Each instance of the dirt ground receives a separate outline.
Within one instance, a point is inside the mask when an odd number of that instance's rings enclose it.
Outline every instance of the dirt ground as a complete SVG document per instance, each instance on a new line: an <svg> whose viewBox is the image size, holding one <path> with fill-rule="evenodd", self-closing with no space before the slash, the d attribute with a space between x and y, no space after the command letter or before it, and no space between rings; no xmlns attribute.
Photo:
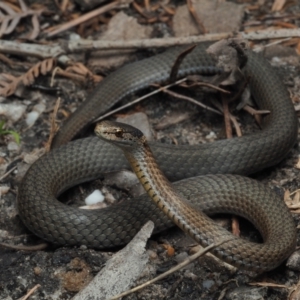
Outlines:
<svg viewBox="0 0 300 300"><path fill-rule="evenodd" d="M34 245L42 241L28 231L19 218L16 203L18 188L23 176L33 160L43 153L50 131L50 120L57 98L61 96L61 104L57 117L59 124L85 100L93 84L79 84L67 78L56 77L54 87L50 88L51 74L36 78L33 86L24 87L9 97L0 97L0 104L9 104L24 110L17 120L12 120L11 114L16 116L16 112L3 116L8 128L20 134L21 140L20 146L16 143L13 135L2 135L0 142L0 176L10 171L8 175L1 177L0 186L0 242L14 244ZM204 257L160 281L142 290L122 299L182 299L186 300L199 299L300 299L298 288L300 276L300 258L283 264L274 270L257 276L246 272L229 269L208 257ZM114 252L104 252L84 247L59 247L50 244L46 250L34 251L19 251L0 247L0 300L19 299L38 283L40 286L28 299L70 299L87 284L103 267ZM223 118L211 112L205 112L199 107L187 102L167 96L157 95L119 113L118 118L137 113L145 114L153 139L164 143L195 144L209 142L225 137L224 131ZM277 26L298 28L300 23L300 5L295 1L288 1L283 10L271 11L275 1L228 1L235 13L242 17L234 20L236 28L228 27L228 30L262 29ZM137 285L164 272L180 262L189 255L196 243L178 229L174 228L153 237L148 241L147 250L150 256L150 260L144 272L135 284ZM299 116L300 90L300 41L293 39L294 43L286 39L275 45L264 48L263 52L283 81L289 91L296 110ZM283 161L277 165L252 176L267 185L283 198L300 188L300 175L298 142ZM144 58L156 53L158 49L147 49L112 60L98 61L96 54L75 54L72 59L82 62L90 69L104 76L126 62ZM85 196L96 188L107 191L117 200L125 200L131 193L118 186L119 182L109 185L105 179L72 188L65 196L73 202L82 202ZM130 6L121 12L135 19L138 26L148 26L142 29L141 38L147 38L149 27L152 31L148 37L164 37L173 35L176 25L171 22L158 21L152 24L145 24L139 13ZM0 59L0 73L19 75L23 73L27 66L37 62L36 58L7 55L11 60L25 64L12 67ZM259 130L251 116L244 112L234 112L239 118L243 134ZM259 242L259 235L253 227L245 221L241 220L241 235ZM38 118L29 126L26 118L34 111L38 112ZM264 46L274 40L265 39L253 42L251 46ZM217 220L226 226L230 226L231 216L222 216ZM59 36L62 40L77 31L73 28L66 32ZM17 39L17 31L1 38L8 40ZM175 10L184 5L186 1L172 1ZM44 15L39 23L50 22L54 16ZM43 3L50 10L55 8L51 0ZM91 38L99 38L98 34L89 27ZM300 224L299 214L293 213L296 225ZM100 29L104 35L108 25L103 25ZM205 93L196 93L200 99L205 98ZM75 5L72 10L80 12L79 7ZM36 1L31 0L26 5L34 5ZM213 26L209 32L215 32ZM58 37L53 37L53 41L57 41ZM296 193L289 195L292 199Z"/></svg>

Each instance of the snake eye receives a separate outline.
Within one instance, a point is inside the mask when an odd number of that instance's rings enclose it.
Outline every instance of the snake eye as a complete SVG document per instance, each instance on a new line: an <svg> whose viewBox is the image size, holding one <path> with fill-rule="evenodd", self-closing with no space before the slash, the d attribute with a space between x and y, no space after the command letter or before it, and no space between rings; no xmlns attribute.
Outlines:
<svg viewBox="0 0 300 300"><path fill-rule="evenodd" d="M119 138L122 138L123 136L123 130L121 129L117 129L116 133L115 131L115 136Z"/></svg>

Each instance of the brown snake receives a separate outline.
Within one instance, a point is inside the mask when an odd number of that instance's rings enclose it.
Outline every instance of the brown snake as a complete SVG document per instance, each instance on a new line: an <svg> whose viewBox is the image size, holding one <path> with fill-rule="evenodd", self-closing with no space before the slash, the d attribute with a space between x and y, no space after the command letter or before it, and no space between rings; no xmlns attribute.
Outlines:
<svg viewBox="0 0 300 300"><path fill-rule="evenodd" d="M239 267L259 272L271 269L279 265L294 250L296 239L295 226L292 217L282 201L258 183L246 178L230 175L211 175L198 178L190 178L195 176L214 173L249 174L275 164L282 160L294 144L297 136L297 119L287 91L269 64L260 56L247 50L248 60L244 73L251 77L250 86L251 92L259 107L271 111L270 115L264 119L263 130L258 133L232 139L196 146L179 146L151 143L150 147L162 171L172 181L188 178L176 184L178 190L184 198L199 206L204 213L211 214L223 212L240 215L250 220L260 231L264 239L263 244L254 244L237 238L216 248L213 252L226 261ZM103 248L126 244L149 218L155 222L157 232L171 225L163 215L145 196L101 211L84 211L69 207L56 200L57 195L74 185L101 176L103 173L129 167L121 151L97 138L87 138L72 142L43 156L29 169L19 188L18 205L20 216L28 228L39 236L54 243L71 245L84 244L90 247ZM76 111L59 133L54 142L55 146L65 143L87 124L94 120L115 103L131 93L146 87L153 82L164 82L167 78L174 61L182 49L173 49L162 54L127 66L108 76L99 86L84 105ZM180 77L200 71L204 68L206 73L211 71L212 59L206 54L204 46L197 46L195 50L184 59L179 73ZM204 233L199 239L206 246L228 233L214 225L209 218L193 216L195 220L200 217ZM177 205L174 209L178 223L184 224L179 213L185 213L185 209Z"/></svg>

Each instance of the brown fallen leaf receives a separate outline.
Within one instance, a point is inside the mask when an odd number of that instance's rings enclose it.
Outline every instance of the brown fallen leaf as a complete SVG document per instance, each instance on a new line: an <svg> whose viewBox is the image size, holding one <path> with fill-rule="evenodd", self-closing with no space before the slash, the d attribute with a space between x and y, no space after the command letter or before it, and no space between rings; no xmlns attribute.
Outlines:
<svg viewBox="0 0 300 300"><path fill-rule="evenodd" d="M286 4L286 0L275 0L272 7L272 11L275 12L273 11L278 11L282 10L285 4Z"/></svg>
<svg viewBox="0 0 300 300"><path fill-rule="evenodd" d="M174 256L175 252L175 250L171 245L167 244L163 244L163 246L167 251L167 256L171 257Z"/></svg>
<svg viewBox="0 0 300 300"><path fill-rule="evenodd" d="M16 28L20 22L23 18L31 16L32 29L30 34L25 38L33 40L39 35L40 29L39 20L39 16L44 12L45 8L35 9L29 9L23 0L19 0L20 7L17 6L5 1L0 1L0 38L5 35L12 33Z"/></svg>
<svg viewBox="0 0 300 300"><path fill-rule="evenodd" d="M254 283L249 283L249 285L254 286L268 287L281 288L290 289L291 287L284 285L268 282L252 282Z"/></svg>
<svg viewBox="0 0 300 300"><path fill-rule="evenodd" d="M300 157L299 157L297 162L295 166L295 168L300 169Z"/></svg>
<svg viewBox="0 0 300 300"><path fill-rule="evenodd" d="M53 69L56 64L56 59L52 58L49 58L39 62L32 67L24 74L18 77L16 77L10 74L6 74L4 73L0 74L0 95L6 97L7 97L15 93L19 85L22 84L25 86L28 86L34 83L35 79L41 75L45 75L49 72L53 70Z"/></svg>
<svg viewBox="0 0 300 300"><path fill-rule="evenodd" d="M290 193L289 190L286 190L284 194L284 200L287 206L291 211L293 213L297 213L297 215L300 211L300 189L298 189Z"/></svg>
<svg viewBox="0 0 300 300"><path fill-rule="evenodd" d="M0 95L6 97L7 97L13 94L16 90L18 86L20 79L12 75L3 73L1 74L0 75Z"/></svg>

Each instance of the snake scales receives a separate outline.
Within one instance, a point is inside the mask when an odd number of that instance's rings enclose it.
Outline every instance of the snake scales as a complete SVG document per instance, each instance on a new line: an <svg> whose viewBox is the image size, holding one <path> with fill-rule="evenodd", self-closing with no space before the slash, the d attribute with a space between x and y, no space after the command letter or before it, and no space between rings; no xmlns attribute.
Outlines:
<svg viewBox="0 0 300 300"><path fill-rule="evenodd" d="M199 179L190 177L206 174L235 174L246 175L276 164L284 158L296 141L298 125L295 113L287 91L269 64L259 55L247 50L248 62L243 72L251 78L250 85L251 92L260 109L270 110L271 114L264 119L263 130L257 133L229 140L221 140L214 143L195 146L178 146L155 143L149 144L160 167L169 180L174 181L190 178L176 183L176 188L190 201L198 204L205 213L212 214L220 212L236 213L249 219L260 230L265 242L253 249L253 243L238 239L231 243L216 248L213 252L226 261L239 267L261 272L276 267L294 250L296 238L295 227L291 216L283 202L256 182L239 176L227 175L208 175ZM145 196L101 211L87 211L68 207L56 200L57 196L70 187L80 183L100 176L105 172L128 168L128 163L119 149L95 137L76 140L48 153L31 166L20 185L18 196L18 206L20 217L28 228L37 235L44 239L57 244L68 245L84 244L90 247L101 248L112 247L128 243L141 226L149 219L155 222L157 232L172 225L155 206ZM67 121L54 140L54 148L72 139L83 128L127 95L143 88L154 82L163 82L167 80L172 66L181 49L175 48L164 53L126 66L108 76L102 81L89 98ZM184 59L179 72L180 77L200 71L210 72L210 67L214 63L205 51L205 46L200 45ZM206 240L203 244L208 244L212 240Z"/></svg>

